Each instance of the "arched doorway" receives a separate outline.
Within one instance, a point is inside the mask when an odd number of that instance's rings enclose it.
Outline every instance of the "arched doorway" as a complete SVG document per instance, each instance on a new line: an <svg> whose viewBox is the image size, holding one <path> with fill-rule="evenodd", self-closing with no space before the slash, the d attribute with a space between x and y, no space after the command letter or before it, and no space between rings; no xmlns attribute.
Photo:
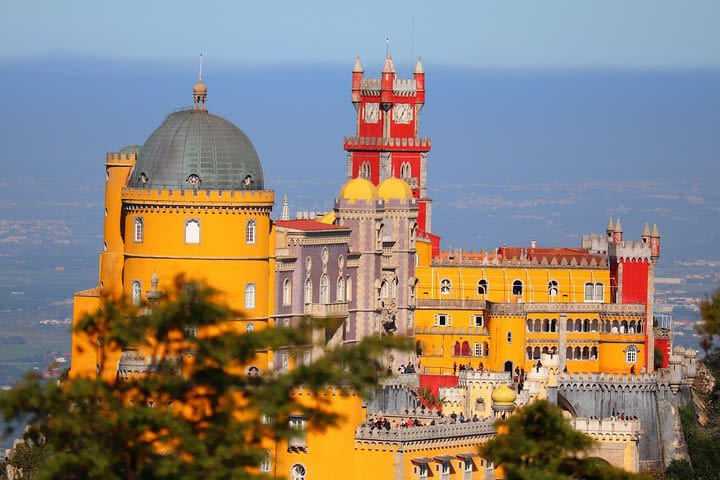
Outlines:
<svg viewBox="0 0 720 480"><path fill-rule="evenodd" d="M508 361L505 362L504 367L504 371L507 372L512 372L513 370L513 362L508 360Z"/></svg>

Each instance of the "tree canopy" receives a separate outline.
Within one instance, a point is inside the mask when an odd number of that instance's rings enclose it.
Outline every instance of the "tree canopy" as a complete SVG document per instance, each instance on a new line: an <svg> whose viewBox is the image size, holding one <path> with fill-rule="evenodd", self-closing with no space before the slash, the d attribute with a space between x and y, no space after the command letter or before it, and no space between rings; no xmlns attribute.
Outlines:
<svg viewBox="0 0 720 480"><path fill-rule="evenodd" d="M560 409L545 400L538 400L522 407L507 420L501 420L496 423L498 434L481 448L481 453L490 461L504 470L506 480L618 479L628 479L643 478L618 468L613 467L605 461L595 457L585 457L593 442L592 438L585 434L574 429L568 421L563 417Z"/></svg>
<svg viewBox="0 0 720 480"><path fill-rule="evenodd" d="M298 385L316 393L330 386L343 386L360 393L376 384L381 367L380 356L388 348L407 348L406 343L387 337L371 337L350 346L327 350L321 358L287 372L248 376L245 369L260 352L282 349L298 350L311 344L313 330L326 326L307 319L300 328L272 328L240 334L231 325L242 316L217 302L218 292L178 277L174 291L158 304L135 307L117 299L105 299L99 311L81 320L73 333L97 339L101 372L120 350L138 348L143 352L151 352L152 372L141 378L102 377L94 378L66 378L59 386L29 375L11 390L0 394L0 417L7 425L28 424L26 436L35 445L47 441L54 451L34 470L37 479L134 479L197 479L254 478L263 454L263 440L289 438L293 432L288 418L301 414L312 428L323 429L341 420L320 395L314 404L300 403L293 393Z"/></svg>

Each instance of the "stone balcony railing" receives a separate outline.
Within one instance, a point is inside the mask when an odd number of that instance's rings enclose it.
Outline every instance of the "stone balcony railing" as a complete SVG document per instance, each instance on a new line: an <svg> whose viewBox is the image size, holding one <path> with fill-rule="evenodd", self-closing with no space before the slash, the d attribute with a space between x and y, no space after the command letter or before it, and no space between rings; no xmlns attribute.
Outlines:
<svg viewBox="0 0 720 480"><path fill-rule="evenodd" d="M501 303L482 300L460 299L417 299L417 309L434 309L487 310L496 315L522 315L530 313L588 313L611 314L645 315L645 306L641 304L616 304L569 302L558 302L548 303L544 302L516 303Z"/></svg>
<svg viewBox="0 0 720 480"><path fill-rule="evenodd" d="M336 318L347 317L349 313L348 310L348 304L343 302L344 303L315 304L305 304L304 313L314 318Z"/></svg>
<svg viewBox="0 0 720 480"><path fill-rule="evenodd" d="M481 371L479 370L465 370L459 372L458 376L460 385L465 385L465 382L470 381L500 382L508 382L512 379L511 372L497 372L486 370Z"/></svg>
<svg viewBox="0 0 720 480"><path fill-rule="evenodd" d="M640 420L625 420L605 418L606 419L592 419L581 417L577 417L570 420L573 427L577 430L592 436L599 435L605 436L615 434L623 434L635 436L639 435L640 427Z"/></svg>
<svg viewBox="0 0 720 480"><path fill-rule="evenodd" d="M486 310L488 302L484 300L452 299L425 299L419 298L417 301L417 309L459 309L482 310Z"/></svg>
<svg viewBox="0 0 720 480"><path fill-rule="evenodd" d="M439 440L447 441L451 439L484 436L490 436L495 434L495 430L493 426L493 422L489 420L482 420L484 421L461 423L401 428L394 428L389 430L366 427L357 427L355 434L355 440L360 441L407 442L413 442Z"/></svg>

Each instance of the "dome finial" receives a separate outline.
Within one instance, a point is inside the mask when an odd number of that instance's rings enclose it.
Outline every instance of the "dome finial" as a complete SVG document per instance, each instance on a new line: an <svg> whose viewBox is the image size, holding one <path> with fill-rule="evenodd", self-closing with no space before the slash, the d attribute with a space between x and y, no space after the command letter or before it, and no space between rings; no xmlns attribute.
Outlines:
<svg viewBox="0 0 720 480"><path fill-rule="evenodd" d="M199 71L199 77L198 82L194 85L193 89L194 105L194 110L207 110L206 105L207 86L204 83L202 79L203 56L204 55L200 54Z"/></svg>

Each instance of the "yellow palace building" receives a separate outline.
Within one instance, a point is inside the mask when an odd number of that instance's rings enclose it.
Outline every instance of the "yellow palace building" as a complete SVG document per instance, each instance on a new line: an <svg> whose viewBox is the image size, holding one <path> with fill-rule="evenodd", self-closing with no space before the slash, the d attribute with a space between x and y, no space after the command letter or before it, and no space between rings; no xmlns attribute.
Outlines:
<svg viewBox="0 0 720 480"><path fill-rule="evenodd" d="M106 154L104 228L97 286L74 295L74 322L100 307L100 298L122 296L140 306L161 298L179 273L219 289L225 302L243 315L229 326L239 334L280 325L294 326L304 315L340 319L336 330L326 333L327 346L353 343L369 335L414 336L416 352L388 352L385 362L393 374L370 400L334 387L321 394L347 419L337 427L321 434L299 417L292 420L301 434L290 442L267 443L267 458L257 469L273 477L300 480L328 478L404 478L456 480L493 478L499 472L478 455L478 446L496 434L492 422L535 398L549 398L565 408L576 427L601 440L600 456L631 471L665 461L654 456L655 429L642 438L639 420L620 422L609 409L633 408L625 394L594 405L576 394L606 384L606 391L676 392L683 379L694 375L694 352L669 356L669 329L652 326L654 267L659 257L659 233L646 227L639 241L624 241L620 221L610 223L603 234L584 236L579 248L501 247L492 251L440 251L440 237L431 232L431 200L426 193L429 140L417 137L420 111L425 101L425 73L419 61L410 80L397 79L391 58L386 58L382 80L365 78L358 58L353 73L353 98L360 135L345 140L348 157L347 178L330 212L290 218L285 204L281 220L270 219L275 193L266 187L260 159L250 139L234 124L207 111L207 86L200 80L193 87L193 107L169 114L143 145ZM73 334L71 376L136 377L153 372L153 360L143 352L131 349L100 358L97 339ZM321 356L323 345L311 345L303 352L258 351L256 364L247 366L248 375L272 375ZM439 412L418 395L424 387L446 399ZM660 348L667 376L654 375L654 348ZM318 400L298 386L297 395L309 403ZM394 428L373 427L381 418ZM395 428L414 419L416 425ZM519 383L518 371L528 372Z"/></svg>

